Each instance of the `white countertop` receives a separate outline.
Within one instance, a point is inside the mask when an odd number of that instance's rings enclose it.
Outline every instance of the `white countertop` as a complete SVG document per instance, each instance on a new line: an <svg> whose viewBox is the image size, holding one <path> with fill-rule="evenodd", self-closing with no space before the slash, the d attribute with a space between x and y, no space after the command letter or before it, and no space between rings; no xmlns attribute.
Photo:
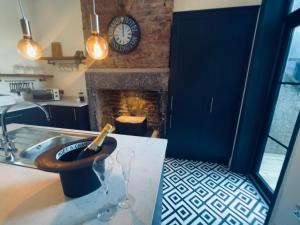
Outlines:
<svg viewBox="0 0 300 225"><path fill-rule="evenodd" d="M62 99L64 100L54 101L34 101L37 103L43 106L47 105L54 106L59 106L76 107L82 107L88 105L88 103L86 102L78 102L74 99ZM12 109L9 109L9 112L13 112L21 110L23 110L36 107L35 105L24 102L20 102L15 105L10 108ZM2 112L5 107L5 106L1 107L0 108L0 113Z"/></svg>
<svg viewBox="0 0 300 225"><path fill-rule="evenodd" d="M24 102L20 102L18 103L13 105L8 111L9 112L14 112L16 111L23 110L36 107L36 105L31 104ZM2 111L8 106L4 106L0 107L0 113L1 115ZM47 105L43 103L39 103L43 106Z"/></svg>
<svg viewBox="0 0 300 225"><path fill-rule="evenodd" d="M10 165L0 164L0 225L29 225L33 224L48 225L103 224L95 219L97 211L105 202L103 202L104 196L97 190L90 194L76 199L67 199L63 194L58 174L45 172L36 169L32 169ZM117 139L118 144L117 148L111 156L115 159L116 151L121 151L125 147L131 147L135 152L135 159L133 162L129 185L129 193L135 197L135 204L131 210L119 209L113 220L108 223L112 225L148 225L152 224L152 219L156 201L165 155L167 140L112 134L111 136ZM115 167L111 178L109 198L111 202L115 202L124 194L124 186L122 174L119 165L115 161ZM8 129L15 128L19 126L9 125ZM94 134L93 132L84 132Z"/></svg>
<svg viewBox="0 0 300 225"><path fill-rule="evenodd" d="M85 102L79 102L75 100L77 99L61 99L63 100L55 101L37 101L37 103L48 105L57 106L61 106L78 107L82 107L87 105L89 103Z"/></svg>

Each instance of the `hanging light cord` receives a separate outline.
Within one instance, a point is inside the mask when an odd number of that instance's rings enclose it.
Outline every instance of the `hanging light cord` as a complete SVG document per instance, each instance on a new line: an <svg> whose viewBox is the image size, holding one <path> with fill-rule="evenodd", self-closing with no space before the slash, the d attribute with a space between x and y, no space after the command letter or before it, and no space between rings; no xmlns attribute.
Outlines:
<svg viewBox="0 0 300 225"><path fill-rule="evenodd" d="M93 13L96 14L95 0L93 0ZM21 0L19 0L19 1L20 1Z"/></svg>
<svg viewBox="0 0 300 225"><path fill-rule="evenodd" d="M22 0L18 0L19 5L21 13L23 18L25 18L25 17L22 4L21 1Z"/></svg>

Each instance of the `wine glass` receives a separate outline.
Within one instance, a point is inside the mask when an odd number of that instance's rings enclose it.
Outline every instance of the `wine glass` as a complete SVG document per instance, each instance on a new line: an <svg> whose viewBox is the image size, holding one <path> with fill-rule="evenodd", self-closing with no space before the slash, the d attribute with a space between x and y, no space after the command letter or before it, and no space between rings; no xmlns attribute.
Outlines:
<svg viewBox="0 0 300 225"><path fill-rule="evenodd" d="M134 203L134 197L128 193L128 186L131 169L133 159L134 161L135 154L133 150L129 148L123 148L122 150L121 148L117 154L117 161L120 165L121 166L124 179L125 187L125 194L119 201L119 207L125 209L131 208Z"/></svg>
<svg viewBox="0 0 300 225"><path fill-rule="evenodd" d="M108 202L108 193L109 189L108 185L112 172L114 165L114 160L108 155L100 155L94 159L93 165L93 169L95 173L99 179L100 182L102 187L102 192L104 192L105 196L105 204L99 211L97 215L97 217L100 221L104 221L105 222L111 220L117 210L117 206L115 204L109 203Z"/></svg>

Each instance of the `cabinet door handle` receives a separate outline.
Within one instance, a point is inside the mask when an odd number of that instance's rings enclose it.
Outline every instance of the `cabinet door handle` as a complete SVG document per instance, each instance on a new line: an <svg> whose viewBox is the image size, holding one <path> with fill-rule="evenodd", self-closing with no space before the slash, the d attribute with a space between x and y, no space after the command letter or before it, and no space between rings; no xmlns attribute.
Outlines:
<svg viewBox="0 0 300 225"><path fill-rule="evenodd" d="M173 111L173 98L174 100L173 96L171 96L170 107L171 111Z"/></svg>
<svg viewBox="0 0 300 225"><path fill-rule="evenodd" d="M212 96L210 104L210 113L214 112L213 111L214 98Z"/></svg>
<svg viewBox="0 0 300 225"><path fill-rule="evenodd" d="M76 111L77 110L73 109L74 114L74 118L75 122L77 119L76 115Z"/></svg>
<svg viewBox="0 0 300 225"><path fill-rule="evenodd" d="M170 114L169 125L170 130L172 127L172 114Z"/></svg>

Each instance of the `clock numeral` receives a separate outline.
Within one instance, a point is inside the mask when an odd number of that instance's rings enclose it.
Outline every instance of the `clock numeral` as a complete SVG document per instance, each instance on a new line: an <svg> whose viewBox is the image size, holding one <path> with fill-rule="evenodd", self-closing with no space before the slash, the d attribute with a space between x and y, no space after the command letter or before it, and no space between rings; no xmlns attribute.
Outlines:
<svg viewBox="0 0 300 225"><path fill-rule="evenodd" d="M132 21L129 17L125 17L123 21L123 23L130 23Z"/></svg>
<svg viewBox="0 0 300 225"><path fill-rule="evenodd" d="M135 45L138 41L138 38L137 37L132 37L131 42L131 43Z"/></svg>

